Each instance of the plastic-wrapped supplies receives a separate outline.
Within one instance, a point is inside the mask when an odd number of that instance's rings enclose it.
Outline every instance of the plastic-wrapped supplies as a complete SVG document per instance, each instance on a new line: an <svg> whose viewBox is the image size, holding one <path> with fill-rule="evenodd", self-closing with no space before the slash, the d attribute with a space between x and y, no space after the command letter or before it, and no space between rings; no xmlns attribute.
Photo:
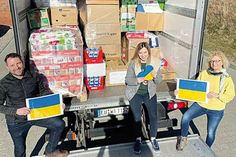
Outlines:
<svg viewBox="0 0 236 157"><path fill-rule="evenodd" d="M30 66L31 70L35 70L44 75L45 80L45 84L49 85L52 91L56 93L61 93L65 95L74 96L80 96L82 90L83 84L83 44L81 34L79 30L64 28L44 28L36 30L32 33L29 39L30 59Z"/></svg>

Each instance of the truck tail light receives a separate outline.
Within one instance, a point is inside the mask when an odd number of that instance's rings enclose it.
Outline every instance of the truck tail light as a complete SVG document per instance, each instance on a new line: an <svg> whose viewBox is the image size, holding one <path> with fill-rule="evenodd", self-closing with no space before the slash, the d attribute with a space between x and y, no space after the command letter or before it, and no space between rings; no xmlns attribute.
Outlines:
<svg viewBox="0 0 236 157"><path fill-rule="evenodd" d="M188 107L188 102L186 101L181 101L179 102L169 102L168 105L168 110L171 110L184 108Z"/></svg>

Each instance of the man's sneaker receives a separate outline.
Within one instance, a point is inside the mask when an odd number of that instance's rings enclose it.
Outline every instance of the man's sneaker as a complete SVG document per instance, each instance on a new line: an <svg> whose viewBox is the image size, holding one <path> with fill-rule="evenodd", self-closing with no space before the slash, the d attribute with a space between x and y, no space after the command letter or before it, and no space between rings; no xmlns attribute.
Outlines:
<svg viewBox="0 0 236 157"><path fill-rule="evenodd" d="M151 140L152 147L154 151L154 152L159 153L160 152L160 148L158 143L156 139L152 139L154 140Z"/></svg>
<svg viewBox="0 0 236 157"><path fill-rule="evenodd" d="M181 136L177 138L176 150L178 151L182 151L187 144L187 137L186 137Z"/></svg>
<svg viewBox="0 0 236 157"><path fill-rule="evenodd" d="M134 147L134 153L136 154L140 154L141 152L141 141L140 140L136 140Z"/></svg>

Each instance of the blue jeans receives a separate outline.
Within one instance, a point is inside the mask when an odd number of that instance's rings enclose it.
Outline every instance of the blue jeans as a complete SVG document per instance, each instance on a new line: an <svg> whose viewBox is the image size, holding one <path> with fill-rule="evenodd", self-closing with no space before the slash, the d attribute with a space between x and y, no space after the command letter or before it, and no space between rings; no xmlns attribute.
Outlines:
<svg viewBox="0 0 236 157"><path fill-rule="evenodd" d="M224 110L219 110L221 111L215 110L210 110L202 107L197 103L196 102L192 104L192 105L184 114L182 118L181 127L181 136L182 136L186 137L188 134L189 124L191 120L197 117L201 116L205 114L207 115L207 131L206 144L210 147L211 147L215 139L216 131L219 124L224 114Z"/></svg>
<svg viewBox="0 0 236 157"><path fill-rule="evenodd" d="M50 132L48 144L47 145L45 151L46 154L49 153L56 151L56 148L59 141L62 133L64 129L65 125L64 121L59 117L51 117L53 118L41 119L43 120L28 121L17 123L7 124L8 128L8 130L12 138L14 145L14 151L15 157L25 157L26 155L26 138L29 130L33 125L47 128Z"/></svg>
<svg viewBox="0 0 236 157"><path fill-rule="evenodd" d="M131 99L129 103L130 103L130 107L133 114L134 119L135 123L135 133L136 137L141 137L142 133L141 132L141 106L143 102L146 107L148 112L150 123L150 136L152 137L156 137L157 129L157 99L155 94L150 100L149 98L149 94L142 95L138 94L134 94L136 95Z"/></svg>

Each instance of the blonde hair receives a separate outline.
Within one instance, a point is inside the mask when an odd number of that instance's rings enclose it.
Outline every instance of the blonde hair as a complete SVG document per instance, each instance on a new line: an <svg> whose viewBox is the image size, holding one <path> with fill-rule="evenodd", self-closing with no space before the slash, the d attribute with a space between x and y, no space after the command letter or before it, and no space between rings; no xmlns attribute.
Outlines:
<svg viewBox="0 0 236 157"><path fill-rule="evenodd" d="M209 55L208 58L207 62L208 60L208 66L211 67L211 61L214 56L216 56L220 58L222 62L223 66L222 67L226 69L229 67L229 62L227 58L223 52L219 50L214 50L216 51L212 51Z"/></svg>
<svg viewBox="0 0 236 157"><path fill-rule="evenodd" d="M134 56L132 58L133 62L134 60L135 66L135 71L137 72L141 70L141 60L139 58L139 52L142 48L146 48L148 52L148 56L149 55L147 60L147 64L151 63L150 62L151 51L147 42L141 42L136 46Z"/></svg>
<svg viewBox="0 0 236 157"><path fill-rule="evenodd" d="M155 72L157 72L158 69L160 65L160 59L155 61L153 59L152 61L151 54L151 50L148 43L146 42L141 42L136 46L134 55L131 60L134 62L135 66L135 72L136 74L141 71L141 60L139 58L139 51L143 48L145 47L147 50L149 55L147 60L146 64L151 64L153 67Z"/></svg>

